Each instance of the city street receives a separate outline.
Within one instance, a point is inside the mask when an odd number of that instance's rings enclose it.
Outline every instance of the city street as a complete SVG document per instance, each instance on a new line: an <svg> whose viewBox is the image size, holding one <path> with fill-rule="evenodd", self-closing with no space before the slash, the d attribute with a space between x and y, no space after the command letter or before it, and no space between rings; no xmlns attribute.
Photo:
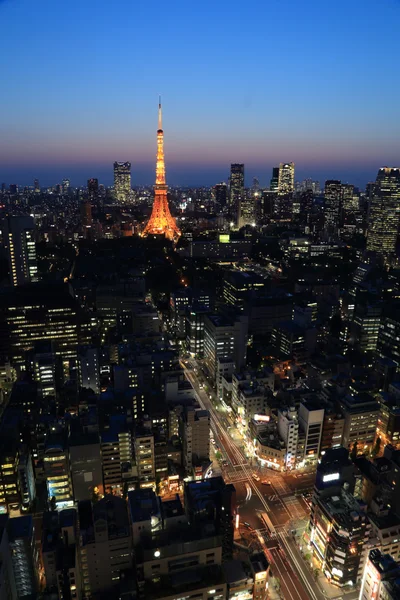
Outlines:
<svg viewBox="0 0 400 600"><path fill-rule="evenodd" d="M256 465L252 466L243 449L233 440L230 431L232 426L227 417L215 408L210 398L210 393L200 386L195 370L182 363L187 379L191 382L202 408L209 411L211 426L215 442L215 446L222 455L226 466L222 466L222 473L226 482L232 482L236 487L240 521L256 533L272 564L272 573L280 579L282 596L288 600L320 600L323 596L315 582L310 582L303 566L299 563L293 568L281 544L273 543L273 548L268 548L272 536L288 536L293 526L301 520L306 525L309 507L299 493L303 490L308 490L313 486L314 475L299 476L282 474ZM266 485L263 481L271 482Z"/></svg>
<svg viewBox="0 0 400 600"><path fill-rule="evenodd" d="M263 549L271 563L271 573L280 581L280 590L285 600L357 600L359 593L356 589L341 590L327 583L325 577L321 575L316 579L311 568L304 559L295 541L304 531L308 524L310 509L302 493L313 490L315 474L302 472L282 473L259 465L254 458L247 457L241 437L235 430L233 421L221 405L216 402L215 395L210 386L205 384L203 376L200 383L198 364L194 361L181 361L186 376L193 386L200 405L210 413L211 428L215 442L212 446L214 454L218 452L222 455L219 468L214 470L216 474L220 470L226 482L234 484L236 490L241 532L251 547ZM211 456L215 465L217 461L215 456Z"/></svg>

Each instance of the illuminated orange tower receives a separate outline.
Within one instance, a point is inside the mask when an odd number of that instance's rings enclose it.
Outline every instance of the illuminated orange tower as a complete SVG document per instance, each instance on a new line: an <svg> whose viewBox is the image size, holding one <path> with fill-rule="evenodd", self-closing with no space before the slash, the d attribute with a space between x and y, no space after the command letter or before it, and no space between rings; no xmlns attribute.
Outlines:
<svg viewBox="0 0 400 600"><path fill-rule="evenodd" d="M142 235L160 234L171 240L177 240L181 233L175 221L170 212L167 195L168 188L166 184L165 173L162 120L161 97L159 101L158 116L157 147L156 178L154 202L151 215Z"/></svg>

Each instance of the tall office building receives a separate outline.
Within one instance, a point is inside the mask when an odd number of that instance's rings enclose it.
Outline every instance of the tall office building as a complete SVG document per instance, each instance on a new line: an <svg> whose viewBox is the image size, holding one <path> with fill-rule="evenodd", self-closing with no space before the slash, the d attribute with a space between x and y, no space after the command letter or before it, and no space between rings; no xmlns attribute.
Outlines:
<svg viewBox="0 0 400 600"><path fill-rule="evenodd" d="M35 545L35 533L32 515L27 515L9 519L7 525L8 537L12 560L12 565L17 593L17 598L35 598L38 586L38 571L39 563L38 554Z"/></svg>
<svg viewBox="0 0 400 600"><path fill-rule="evenodd" d="M258 191L254 192L250 190L245 191L242 200L240 201L238 215L238 224L237 222L239 228L243 227L247 225L255 225L256 215L256 203L258 199L259 193Z"/></svg>
<svg viewBox="0 0 400 600"><path fill-rule="evenodd" d="M67 194L69 193L70 189L70 180L67 178L66 178L62 180L62 193Z"/></svg>
<svg viewBox="0 0 400 600"><path fill-rule="evenodd" d="M124 204L129 203L130 199L131 189L131 162L114 162L114 185L115 195L118 202Z"/></svg>
<svg viewBox="0 0 400 600"><path fill-rule="evenodd" d="M278 192L281 194L293 193L294 189L294 178L295 166L293 162L289 163L280 163L279 167L278 184Z"/></svg>
<svg viewBox="0 0 400 600"><path fill-rule="evenodd" d="M278 192L279 186L279 167L274 167L272 171L272 177L270 181L270 191L273 192Z"/></svg>
<svg viewBox="0 0 400 600"><path fill-rule="evenodd" d="M244 164L238 164L234 163L236 164L231 164L230 179L230 199L229 204L232 215L238 216L240 213L240 206L244 198L245 191L244 186Z"/></svg>
<svg viewBox="0 0 400 600"><path fill-rule="evenodd" d="M40 191L40 186L39 181L38 179L34 179L34 191L35 193L39 193Z"/></svg>
<svg viewBox="0 0 400 600"><path fill-rule="evenodd" d="M324 213L325 229L331 233L336 233L342 219L343 199L343 188L340 180L327 180L325 183L325 204Z"/></svg>
<svg viewBox="0 0 400 600"><path fill-rule="evenodd" d="M17 364L24 365L26 361L25 352L35 346L35 344L44 340L53 342L56 354L64 360L76 359L78 345L91 343L88 327L88 322L78 302L69 291L68 286L58 285L51 287L37 284L31 286L10 288L0 296L0 360L7 361Z"/></svg>
<svg viewBox="0 0 400 600"><path fill-rule="evenodd" d="M384 257L387 262L394 256L395 252L400 220L400 168L395 168L384 167L379 170L375 184L372 189L370 201L367 238L367 250L375 252Z"/></svg>
<svg viewBox="0 0 400 600"><path fill-rule="evenodd" d="M99 186L97 178L90 178L87 182L87 186L88 190L89 198L93 199L94 198L98 195Z"/></svg>
<svg viewBox="0 0 400 600"><path fill-rule="evenodd" d="M4 219L3 226L3 238L4 244L8 257L11 281L14 286L22 285L28 283L38 281L36 254L36 246L34 238L34 232L35 226L33 218L29 216L9 216Z"/></svg>
<svg viewBox="0 0 400 600"><path fill-rule="evenodd" d="M228 195L227 186L225 182L222 182L214 186L215 200L216 204L217 204L219 209L223 209L227 204Z"/></svg>

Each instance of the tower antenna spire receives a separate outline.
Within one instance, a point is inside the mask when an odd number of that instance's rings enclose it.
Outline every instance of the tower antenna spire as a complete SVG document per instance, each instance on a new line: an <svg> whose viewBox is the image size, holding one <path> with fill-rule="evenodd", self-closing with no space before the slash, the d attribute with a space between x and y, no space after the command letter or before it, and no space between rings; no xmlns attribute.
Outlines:
<svg viewBox="0 0 400 600"><path fill-rule="evenodd" d="M162 114L161 99L161 95L159 95L159 99L158 114L158 129L161 130L162 130Z"/></svg>
<svg viewBox="0 0 400 600"><path fill-rule="evenodd" d="M157 142L156 175L155 192L153 206L151 215L143 232L142 236L153 235L163 235L170 240L176 242L181 234L175 220L171 214L168 202L168 187L166 184L164 155L164 133L162 127L161 96L159 96L158 119Z"/></svg>

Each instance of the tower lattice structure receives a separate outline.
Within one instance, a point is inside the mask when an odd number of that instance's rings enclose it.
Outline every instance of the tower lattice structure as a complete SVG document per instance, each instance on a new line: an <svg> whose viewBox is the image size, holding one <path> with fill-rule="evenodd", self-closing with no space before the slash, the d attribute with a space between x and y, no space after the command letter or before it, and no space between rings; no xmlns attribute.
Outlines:
<svg viewBox="0 0 400 600"><path fill-rule="evenodd" d="M156 177L155 192L153 207L151 215L143 233L144 236L154 234L162 235L171 240L176 240L181 234L175 220L172 216L170 212L167 195L168 188L166 184L164 154L164 142L163 138L164 134L162 127L162 117L161 98L159 102L158 115L157 148Z"/></svg>

